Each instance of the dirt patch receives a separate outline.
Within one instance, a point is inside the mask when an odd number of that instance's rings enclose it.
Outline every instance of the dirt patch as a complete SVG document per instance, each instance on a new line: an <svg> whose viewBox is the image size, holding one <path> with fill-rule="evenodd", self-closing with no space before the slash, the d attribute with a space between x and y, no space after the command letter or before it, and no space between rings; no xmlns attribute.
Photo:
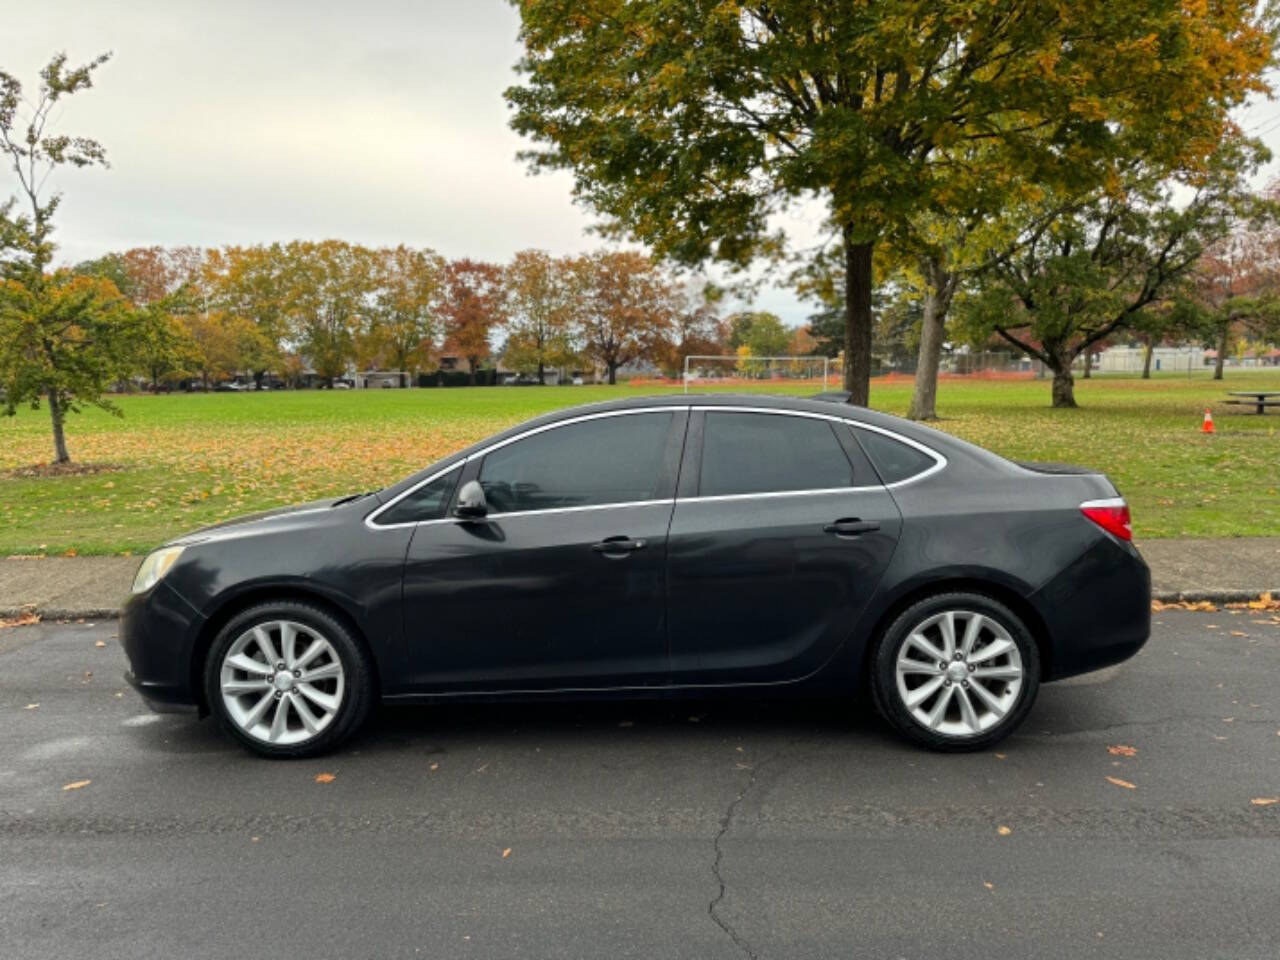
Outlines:
<svg viewBox="0 0 1280 960"><path fill-rule="evenodd" d="M84 476L121 471L125 469L124 465L109 463L83 463L73 462L60 464L54 463L33 465L15 468L3 472L3 477L15 479L57 477L70 476Z"/></svg>

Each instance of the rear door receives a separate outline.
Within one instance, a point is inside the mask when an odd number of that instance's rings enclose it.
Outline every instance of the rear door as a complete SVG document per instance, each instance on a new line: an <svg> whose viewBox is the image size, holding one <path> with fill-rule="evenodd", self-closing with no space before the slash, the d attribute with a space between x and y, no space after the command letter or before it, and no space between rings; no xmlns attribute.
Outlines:
<svg viewBox="0 0 1280 960"><path fill-rule="evenodd" d="M719 684L784 681L803 677L821 667L849 636L887 566L897 542L901 521L897 508L843 421L812 414L712 407L693 411L668 545L668 602L673 682L677 684Z"/></svg>

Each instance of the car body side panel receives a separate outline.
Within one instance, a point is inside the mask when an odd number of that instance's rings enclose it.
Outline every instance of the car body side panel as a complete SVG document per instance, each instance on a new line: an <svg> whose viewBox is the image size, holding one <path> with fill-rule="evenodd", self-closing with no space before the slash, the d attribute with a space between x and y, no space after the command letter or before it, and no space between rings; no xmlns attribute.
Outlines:
<svg viewBox="0 0 1280 960"><path fill-rule="evenodd" d="M280 515L259 521L220 529L205 539L191 542L163 582L199 613L199 621L190 625L183 637L174 637L189 665L204 623L250 598L272 594L313 596L336 607L349 617L368 644L383 682L393 682L405 669L405 647L400 614L403 563L412 528L371 529L360 522L369 505L360 502L301 513Z"/></svg>

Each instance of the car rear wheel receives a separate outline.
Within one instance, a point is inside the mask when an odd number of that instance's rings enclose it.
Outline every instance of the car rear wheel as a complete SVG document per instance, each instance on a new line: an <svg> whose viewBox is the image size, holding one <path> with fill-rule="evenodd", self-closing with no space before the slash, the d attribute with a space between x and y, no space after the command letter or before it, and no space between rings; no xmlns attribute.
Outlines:
<svg viewBox="0 0 1280 960"><path fill-rule="evenodd" d="M1040 666L1036 644L1023 622L1005 605L980 593L956 592L927 597L905 610L887 629L877 647L872 666L872 686L878 710L903 736L932 749L956 751L981 749L1000 741L1019 725L1029 711L1038 691Z"/></svg>
<svg viewBox="0 0 1280 960"><path fill-rule="evenodd" d="M208 704L229 733L250 750L270 757L301 757L317 755L331 749L354 732L367 716L373 695L371 667L363 647L343 624L325 610L307 603L281 601L257 605L233 617L216 636L205 665L205 691Z"/></svg>

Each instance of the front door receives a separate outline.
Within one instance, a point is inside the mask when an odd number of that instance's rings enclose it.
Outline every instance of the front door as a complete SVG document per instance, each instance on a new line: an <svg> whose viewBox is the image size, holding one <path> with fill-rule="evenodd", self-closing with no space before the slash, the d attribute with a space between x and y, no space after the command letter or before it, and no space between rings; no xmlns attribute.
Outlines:
<svg viewBox="0 0 1280 960"><path fill-rule="evenodd" d="M889 562L900 534L900 513L842 421L787 413L711 409L693 416L669 542L668 596L673 682L680 685L789 681L820 669L850 635Z"/></svg>
<svg viewBox="0 0 1280 960"><path fill-rule="evenodd" d="M443 519L418 525L409 546L404 575L404 620L414 685L445 691L512 691L657 685L666 681L665 562L675 480L687 416L683 408L584 417L506 442L467 463L457 486L476 478L485 491L490 513L482 520Z"/></svg>

